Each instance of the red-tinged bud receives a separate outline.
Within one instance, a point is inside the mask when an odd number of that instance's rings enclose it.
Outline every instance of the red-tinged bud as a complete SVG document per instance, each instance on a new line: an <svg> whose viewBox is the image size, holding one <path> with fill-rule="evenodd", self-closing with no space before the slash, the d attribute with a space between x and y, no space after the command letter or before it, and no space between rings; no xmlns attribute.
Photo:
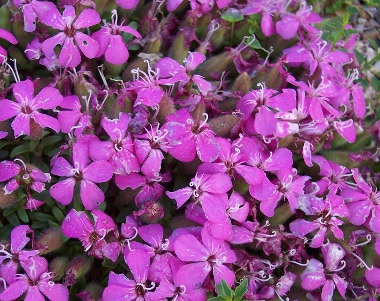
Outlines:
<svg viewBox="0 0 380 301"><path fill-rule="evenodd" d="M49 264L49 271L52 272L55 277L51 280L55 281L58 281L63 278L64 275L68 264L69 263L69 259L65 256L61 256L53 259Z"/></svg>
<svg viewBox="0 0 380 301"><path fill-rule="evenodd" d="M201 102L197 104L191 113L191 115L193 118L195 122L195 124L200 123L198 122L203 122L205 118L205 116L204 116L206 108L205 107L205 103L203 102Z"/></svg>
<svg viewBox="0 0 380 301"><path fill-rule="evenodd" d="M166 121L166 117L171 114L175 113L175 110L174 105L171 99L165 93L162 99L159 104L159 111L157 117L158 121L162 124Z"/></svg>
<svg viewBox="0 0 380 301"><path fill-rule="evenodd" d="M251 89L252 87L251 83L251 79L247 72L243 72L236 78L232 87L232 91L240 92L243 95L247 94Z"/></svg>
<svg viewBox="0 0 380 301"><path fill-rule="evenodd" d="M212 80L219 79L222 73L225 72L227 73L234 72L236 73L236 68L235 68L233 59L229 52L224 52L218 55L213 56L203 62L193 73L201 75L207 80Z"/></svg>
<svg viewBox="0 0 380 301"><path fill-rule="evenodd" d="M60 228L52 228L47 230L37 239L36 244L36 248L40 250L40 254L42 255L47 254L51 252L53 252L61 248L64 242L63 241L62 233Z"/></svg>
<svg viewBox="0 0 380 301"><path fill-rule="evenodd" d="M163 206L160 202L156 201L149 201L145 203L144 203L139 211L136 211L132 214L136 217L140 217L141 221L148 224L155 223L162 219L164 215L164 210Z"/></svg>
<svg viewBox="0 0 380 301"><path fill-rule="evenodd" d="M83 291L75 295L79 298L83 301L96 301L101 300L103 291L104 289L102 286L96 283L91 282L91 283L88 284Z"/></svg>
<svg viewBox="0 0 380 301"><path fill-rule="evenodd" d="M85 255L79 255L71 260L67 266L66 270L66 274L63 280L64 285L68 286L72 286L79 278L85 276L91 268L92 262L91 258Z"/></svg>
<svg viewBox="0 0 380 301"><path fill-rule="evenodd" d="M231 131L235 125L239 122L239 117L236 115L224 115L210 120L209 125L211 129L212 129L216 136L227 138L231 136Z"/></svg>
<svg viewBox="0 0 380 301"><path fill-rule="evenodd" d="M188 49L185 42L185 34L184 32L180 32L175 38L169 51L169 55L168 56L175 60L179 63L182 64L184 60L188 55L189 50Z"/></svg>
<svg viewBox="0 0 380 301"><path fill-rule="evenodd" d="M0 209L4 209L8 208L12 206L18 202L15 193L5 194L4 187L5 186L0 186Z"/></svg>
<svg viewBox="0 0 380 301"><path fill-rule="evenodd" d="M32 119L30 119L30 134L29 136L34 140L38 140L42 139L43 135L43 128L37 123Z"/></svg>

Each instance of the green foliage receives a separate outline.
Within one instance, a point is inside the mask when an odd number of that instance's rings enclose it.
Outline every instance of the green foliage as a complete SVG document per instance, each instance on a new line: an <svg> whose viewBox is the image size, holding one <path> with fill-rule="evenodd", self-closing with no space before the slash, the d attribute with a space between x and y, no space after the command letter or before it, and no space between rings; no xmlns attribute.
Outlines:
<svg viewBox="0 0 380 301"><path fill-rule="evenodd" d="M333 18L324 20L316 26L323 31L322 39L326 40L332 43L332 48L334 48L336 43L344 38L348 38L353 34L357 33L357 30L353 29L348 29L344 28L349 24L350 12L345 11L342 16L337 16Z"/></svg>
<svg viewBox="0 0 380 301"><path fill-rule="evenodd" d="M218 295L219 296L208 299L208 301L241 301L248 288L248 279L244 278L242 281L236 289L234 292L223 279L217 286Z"/></svg>

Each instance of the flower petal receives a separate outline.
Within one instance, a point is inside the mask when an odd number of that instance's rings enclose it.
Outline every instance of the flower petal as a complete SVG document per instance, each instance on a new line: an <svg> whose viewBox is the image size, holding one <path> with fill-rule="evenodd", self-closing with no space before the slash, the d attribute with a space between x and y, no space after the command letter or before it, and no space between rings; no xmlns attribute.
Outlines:
<svg viewBox="0 0 380 301"><path fill-rule="evenodd" d="M75 36L75 40L78 46L83 53L87 58L95 58L99 50L99 46L98 42L89 36L81 32L76 32Z"/></svg>
<svg viewBox="0 0 380 301"><path fill-rule="evenodd" d="M96 208L101 204L104 202L105 197L103 192L97 185L90 181L85 180L81 180L81 185L80 193L81 199L84 206L87 210L92 210Z"/></svg>
<svg viewBox="0 0 380 301"><path fill-rule="evenodd" d="M57 201L62 205L68 205L72 201L74 193L75 180L71 178L69 178L57 183L50 188L50 195Z"/></svg>

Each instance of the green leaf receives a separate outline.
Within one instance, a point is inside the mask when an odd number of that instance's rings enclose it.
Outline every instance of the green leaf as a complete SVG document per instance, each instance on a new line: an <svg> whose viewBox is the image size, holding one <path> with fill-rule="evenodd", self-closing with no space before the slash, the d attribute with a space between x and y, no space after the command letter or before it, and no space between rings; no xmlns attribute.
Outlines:
<svg viewBox="0 0 380 301"><path fill-rule="evenodd" d="M232 23L234 23L240 21L244 19L244 15L238 10L233 8L229 8L222 14L221 18L226 21Z"/></svg>
<svg viewBox="0 0 380 301"><path fill-rule="evenodd" d="M52 210L52 212L58 222L62 222L63 221L65 217L61 210L57 207L55 206L51 208Z"/></svg>
<svg viewBox="0 0 380 301"><path fill-rule="evenodd" d="M224 297L218 296L216 297L214 297L207 300L209 301L230 301Z"/></svg>
<svg viewBox="0 0 380 301"><path fill-rule="evenodd" d="M22 207L18 209L17 212L18 217L25 223L28 223L29 222L29 218L26 211L23 207Z"/></svg>
<svg viewBox="0 0 380 301"><path fill-rule="evenodd" d="M38 212L33 212L31 215L31 217L35 220L46 223L48 221L52 219L52 216L44 213Z"/></svg>
<svg viewBox="0 0 380 301"><path fill-rule="evenodd" d="M371 45L372 47L375 51L376 52L378 51L379 47L375 41L371 39L367 38L367 40Z"/></svg>
<svg viewBox="0 0 380 301"><path fill-rule="evenodd" d="M354 48L354 52L359 64L361 64L359 65L363 64L364 60L364 55L359 51L355 49Z"/></svg>
<svg viewBox="0 0 380 301"><path fill-rule="evenodd" d="M253 37L250 37L249 40L248 38L246 43L250 45L248 46L253 49L262 49L262 47L259 41L258 40ZM255 39L253 42L252 43L252 39Z"/></svg>
<svg viewBox="0 0 380 301"><path fill-rule="evenodd" d="M26 153L30 151L29 146L23 144L18 146L13 149L10 155L11 158L13 158L21 154Z"/></svg>
<svg viewBox="0 0 380 301"><path fill-rule="evenodd" d="M240 301L243 297L246 292L247 292L248 288L248 280L246 277L239 285L235 290L235 296L234 301Z"/></svg>
<svg viewBox="0 0 380 301"><path fill-rule="evenodd" d="M7 216L6 217L10 224L15 227L20 225L20 222L17 216L16 212L13 212L13 213Z"/></svg>
<svg viewBox="0 0 380 301"><path fill-rule="evenodd" d="M220 296L232 298L234 296L234 292L228 285L225 280L222 280L217 286L218 295Z"/></svg>
<svg viewBox="0 0 380 301"><path fill-rule="evenodd" d="M44 138L40 144L40 149L43 150L48 146L48 149L51 149L51 145L52 146L56 143L62 140L62 137L59 135L53 135L55 136L51 136Z"/></svg>
<svg viewBox="0 0 380 301"><path fill-rule="evenodd" d="M371 80L371 84L374 89L376 92L380 92L380 80L378 80L374 75Z"/></svg>

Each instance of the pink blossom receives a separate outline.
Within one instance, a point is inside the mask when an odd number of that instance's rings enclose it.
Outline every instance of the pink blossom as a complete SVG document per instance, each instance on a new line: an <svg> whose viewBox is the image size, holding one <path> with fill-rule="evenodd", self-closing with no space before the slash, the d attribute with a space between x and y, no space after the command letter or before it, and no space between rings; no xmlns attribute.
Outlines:
<svg viewBox="0 0 380 301"><path fill-rule="evenodd" d="M51 38L49 38L42 43L42 49L46 56L50 56L54 51L54 47L58 44L62 46L62 49L59 56L59 61L62 66L74 68L80 64L81 60L81 56L78 47L87 58L95 58L99 50L99 43L89 36L77 30L87 28L100 22L100 16L94 9L86 9L81 12L77 18L76 18L74 6L66 5L62 17L57 10L49 13L49 17L43 19L42 21L53 28L62 31Z"/></svg>
<svg viewBox="0 0 380 301"><path fill-rule="evenodd" d="M63 221L61 226L62 232L64 235L71 238L75 238L80 240L86 252L92 248L91 253L95 253L99 247L99 246L103 246L102 243L108 233L113 232L117 238L118 236L115 223L114 223L113 219L103 212L98 210L94 210L91 212L93 219L93 221L90 220L84 211L77 211L72 208Z"/></svg>
<svg viewBox="0 0 380 301"><path fill-rule="evenodd" d="M21 296L25 291L26 293L25 300L45 300L44 296L46 296L49 300L54 301L56 300L65 301L69 300L69 291L64 285L55 283L51 281L54 277L48 270L48 262L44 257L32 256L20 262L20 264L26 273L27 274L18 274L14 281L0 295L0 301L10 301L15 300Z"/></svg>
<svg viewBox="0 0 380 301"><path fill-rule="evenodd" d="M53 12L56 8L55 4L51 2L47 1L27 0L28 1L22 0L12 0L16 8L22 7L22 11L24 16L24 30L27 32L34 32L36 29L36 19L43 20L44 18L48 18L49 14Z"/></svg>
<svg viewBox="0 0 380 301"><path fill-rule="evenodd" d="M9 42L15 45L15 44L19 43L18 42L14 36L13 34L12 34L8 31L2 28L0 28L0 38L4 39ZM2 64L7 57L7 53L5 49L1 46L0 47L0 64Z"/></svg>
<svg viewBox="0 0 380 301"><path fill-rule="evenodd" d="M42 127L48 127L52 129L56 132L59 132L60 128L59 122L54 118L46 114L40 113L39 110L50 110L55 108L59 105L63 98L59 91L55 88L51 87L44 87L34 98L34 83L30 80L26 80L24 81L16 82L13 87L13 94L17 102L6 99L0 100L0 106L2 109L0 112L0 122L15 117L11 125L14 131L15 138L25 134L30 135L31 126L30 125L31 119Z"/></svg>
<svg viewBox="0 0 380 301"><path fill-rule="evenodd" d="M222 279L226 281L229 286L233 285L235 278L235 274L224 264L232 263L236 261L236 256L233 250L231 250L228 244L222 240L217 239L210 234L204 227L201 233L202 244L193 234L183 234L176 239L174 243L174 249L176 254L179 259L186 262L190 262L179 269L177 273L182 276L187 275L184 284L195 288L200 287L210 272L212 271L216 284L220 283Z"/></svg>
<svg viewBox="0 0 380 301"><path fill-rule="evenodd" d="M111 164L106 161L95 161L89 164L88 149L88 144L78 142L73 145L73 163L74 167L65 159L63 157L59 157L54 161L51 173L60 176L64 176L68 178L53 185L50 189L51 196L63 205L68 205L72 201L74 194L74 188L76 183L80 184L80 196L84 207L88 210L93 210L103 202L105 197L104 194L99 187L94 184L97 183L101 183L109 181L112 177L113 173L113 168Z"/></svg>
<svg viewBox="0 0 380 301"><path fill-rule="evenodd" d="M113 24L105 23L104 25L100 30L92 34L91 37L96 40L99 44L99 50L95 57L98 57L104 54L106 61L112 64L119 65L123 64L127 61L129 57L129 53L121 35L122 32L127 33L133 35L138 38L141 38L141 35L135 30L128 26L123 26L124 20L119 26L117 23L118 19L117 11L113 9L111 19Z"/></svg>

